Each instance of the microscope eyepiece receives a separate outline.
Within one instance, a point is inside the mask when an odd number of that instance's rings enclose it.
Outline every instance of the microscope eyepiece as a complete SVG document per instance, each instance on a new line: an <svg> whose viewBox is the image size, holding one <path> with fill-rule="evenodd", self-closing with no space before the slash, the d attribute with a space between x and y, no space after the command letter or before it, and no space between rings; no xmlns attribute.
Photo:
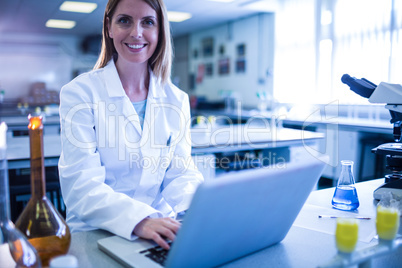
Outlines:
<svg viewBox="0 0 402 268"><path fill-rule="evenodd" d="M377 86L373 83L364 78L360 79L358 79L354 77L352 77L348 74L344 74L341 79L342 82L350 87L350 89L359 95L366 98L370 98L370 97L374 91Z"/></svg>

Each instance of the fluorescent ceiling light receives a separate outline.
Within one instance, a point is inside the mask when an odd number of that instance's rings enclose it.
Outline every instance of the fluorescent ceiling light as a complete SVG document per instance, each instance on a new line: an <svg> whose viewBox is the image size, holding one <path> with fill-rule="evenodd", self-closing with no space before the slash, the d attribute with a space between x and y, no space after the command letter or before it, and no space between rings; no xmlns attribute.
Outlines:
<svg viewBox="0 0 402 268"><path fill-rule="evenodd" d="M67 20L63 20L49 19L46 23L46 27L52 28L56 28L71 29L75 27L76 23L75 21Z"/></svg>
<svg viewBox="0 0 402 268"><path fill-rule="evenodd" d="M193 16L190 13L182 12L168 11L168 20L172 22L181 22L189 19Z"/></svg>
<svg viewBox="0 0 402 268"><path fill-rule="evenodd" d="M207 0L210 1L218 2L229 3L235 1L233 0Z"/></svg>
<svg viewBox="0 0 402 268"><path fill-rule="evenodd" d="M90 13L94 11L97 7L97 4L95 3L81 2L65 1L60 7L59 9L63 11L73 12L86 13Z"/></svg>

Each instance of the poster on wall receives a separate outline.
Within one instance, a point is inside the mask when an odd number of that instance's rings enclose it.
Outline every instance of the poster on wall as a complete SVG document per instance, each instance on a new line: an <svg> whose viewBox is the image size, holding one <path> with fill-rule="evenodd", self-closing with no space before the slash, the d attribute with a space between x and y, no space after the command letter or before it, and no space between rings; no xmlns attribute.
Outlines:
<svg viewBox="0 0 402 268"><path fill-rule="evenodd" d="M246 46L244 43L242 44L237 45L237 56L240 57L244 57L246 54Z"/></svg>
<svg viewBox="0 0 402 268"><path fill-rule="evenodd" d="M218 61L218 72L220 75L224 75L229 74L230 70L230 59L228 58L223 58Z"/></svg>
<svg viewBox="0 0 402 268"><path fill-rule="evenodd" d="M213 64L211 63L206 63L205 66L205 76L211 77L213 74Z"/></svg>
<svg viewBox="0 0 402 268"><path fill-rule="evenodd" d="M246 60L244 59L237 59L236 62L236 73L245 73L246 69Z"/></svg>
<svg viewBox="0 0 402 268"><path fill-rule="evenodd" d="M236 46L237 57L235 67L236 73L245 73L246 71L246 61L245 57L246 53L246 45L243 43Z"/></svg>
<svg viewBox="0 0 402 268"><path fill-rule="evenodd" d="M199 64L198 67L197 77L196 80L197 84L198 84L202 83L205 73L205 65L203 64Z"/></svg>
<svg viewBox="0 0 402 268"><path fill-rule="evenodd" d="M202 49L203 57L209 57L213 56L214 46L214 41L212 37L207 37L209 38L204 38L202 41Z"/></svg>

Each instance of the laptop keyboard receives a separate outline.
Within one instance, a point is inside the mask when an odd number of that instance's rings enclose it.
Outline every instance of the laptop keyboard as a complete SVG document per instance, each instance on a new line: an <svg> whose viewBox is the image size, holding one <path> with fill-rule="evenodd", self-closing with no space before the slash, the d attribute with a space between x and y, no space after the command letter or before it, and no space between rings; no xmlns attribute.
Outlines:
<svg viewBox="0 0 402 268"><path fill-rule="evenodd" d="M159 265L165 266L165 264L169 251L169 250L164 249L160 246L154 246L156 247L149 248L139 252L141 254L149 258L155 262L161 264ZM182 223L185 212L181 212L176 220ZM167 239L166 241L169 245L170 246L172 245L172 241L171 241Z"/></svg>
<svg viewBox="0 0 402 268"><path fill-rule="evenodd" d="M169 250L163 249L163 248L159 246L155 246L155 247L144 250L139 252L140 253L163 266L164 266L169 252ZM170 246L172 242L168 242L168 243Z"/></svg>

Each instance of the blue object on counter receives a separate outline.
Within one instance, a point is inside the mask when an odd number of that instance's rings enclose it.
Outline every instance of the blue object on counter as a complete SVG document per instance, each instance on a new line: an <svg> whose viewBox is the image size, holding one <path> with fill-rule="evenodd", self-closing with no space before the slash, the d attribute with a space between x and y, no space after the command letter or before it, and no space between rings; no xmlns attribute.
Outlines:
<svg viewBox="0 0 402 268"><path fill-rule="evenodd" d="M353 175L353 161L346 160L341 161L342 167L341 173L334 194L332 201L332 206L337 209L344 210L356 210L359 206L359 201L357 193L355 186L355 183Z"/></svg>

